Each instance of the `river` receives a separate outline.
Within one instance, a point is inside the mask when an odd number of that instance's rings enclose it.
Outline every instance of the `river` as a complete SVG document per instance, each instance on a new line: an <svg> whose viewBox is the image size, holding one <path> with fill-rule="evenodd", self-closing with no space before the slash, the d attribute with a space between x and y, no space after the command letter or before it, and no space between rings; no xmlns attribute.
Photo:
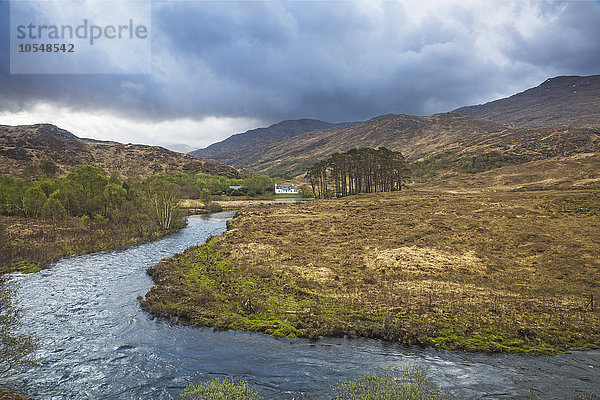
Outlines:
<svg viewBox="0 0 600 400"><path fill-rule="evenodd" d="M210 215L190 216L187 227L160 240L121 251L103 252L66 258L35 274L12 274L8 278L19 285L16 300L23 313L21 330L38 338L41 347L36 353L38 365L11 371L0 376L0 385L38 399L177 399L188 382L228 376L247 380L269 399L326 399L331 392L329 384L369 371L380 371L390 364L410 364L416 362L428 367L436 383L458 398L475 399L529 398L530 390L541 398L572 398L576 394L600 393L600 351L575 351L555 357L537 357L518 355L493 355L447 352L409 347L364 339L324 339L314 342L302 339L276 339L267 335L232 331L216 332L211 329L174 325L162 320L153 319L140 309L137 299L151 289L152 281L145 272L148 267L191 246L203 243L209 235L222 233L233 211Z"/></svg>

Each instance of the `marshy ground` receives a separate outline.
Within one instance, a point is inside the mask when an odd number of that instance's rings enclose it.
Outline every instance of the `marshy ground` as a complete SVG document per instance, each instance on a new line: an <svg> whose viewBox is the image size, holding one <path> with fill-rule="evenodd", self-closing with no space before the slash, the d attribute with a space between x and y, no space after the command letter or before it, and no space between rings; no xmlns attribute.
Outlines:
<svg viewBox="0 0 600 400"><path fill-rule="evenodd" d="M476 193L463 194L417 190L356 196L240 211L224 234L208 243L166 260L148 270L157 284L141 303L147 311L183 322L225 329L242 329L289 337L362 336L449 349L549 354L575 347L600 347L600 192L596 190Z"/></svg>

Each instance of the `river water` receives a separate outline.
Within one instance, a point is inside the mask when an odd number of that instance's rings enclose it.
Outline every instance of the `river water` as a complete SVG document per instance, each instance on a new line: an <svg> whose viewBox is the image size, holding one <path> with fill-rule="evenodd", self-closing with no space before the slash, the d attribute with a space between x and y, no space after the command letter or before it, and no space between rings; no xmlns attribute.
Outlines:
<svg viewBox="0 0 600 400"><path fill-rule="evenodd" d="M37 353L38 365L11 371L0 376L0 385L38 399L177 399L188 382L228 376L247 380L268 399L326 399L331 393L330 384L369 371L384 371L387 365L417 363L428 367L436 383L458 398L477 399L529 398L530 392L537 398L572 398L577 394L600 393L600 351L574 352L553 357L536 357L517 355L486 355L413 348L366 339L323 339L318 341L277 339L266 335L231 331L215 332L211 329L182 326L151 318L141 310L136 298L149 290L153 283L144 271L164 258L204 242L209 235L222 233L233 212L191 217L187 227L161 240L121 251L103 252L63 259L37 274L13 274L8 278L19 285L16 301L23 310L23 332L36 336L41 344Z"/></svg>

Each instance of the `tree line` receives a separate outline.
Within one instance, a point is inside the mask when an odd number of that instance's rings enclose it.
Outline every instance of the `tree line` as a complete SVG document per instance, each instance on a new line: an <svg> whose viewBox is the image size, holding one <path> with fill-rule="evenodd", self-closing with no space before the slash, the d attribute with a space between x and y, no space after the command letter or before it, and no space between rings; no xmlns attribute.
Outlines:
<svg viewBox="0 0 600 400"><path fill-rule="evenodd" d="M70 218L79 218L84 221L88 220L105 221L127 224L138 227L146 233L180 227L185 224L182 214L178 211L177 202L179 195L178 188L168 180L155 177L144 180L133 178L122 180L115 176L107 176L101 169L88 165L79 165L71 168L66 178L55 178L52 173L46 173L31 179L8 176L0 176L0 214L46 219L56 223L62 222Z"/></svg>
<svg viewBox="0 0 600 400"><path fill-rule="evenodd" d="M334 153L328 159L317 162L308 168L305 178L310 181L315 197L319 198L340 197L361 193L388 192L402 189L404 179L411 175L411 171L405 157L399 152L392 151L384 147L380 147L377 149L367 148L353 149L343 153Z"/></svg>

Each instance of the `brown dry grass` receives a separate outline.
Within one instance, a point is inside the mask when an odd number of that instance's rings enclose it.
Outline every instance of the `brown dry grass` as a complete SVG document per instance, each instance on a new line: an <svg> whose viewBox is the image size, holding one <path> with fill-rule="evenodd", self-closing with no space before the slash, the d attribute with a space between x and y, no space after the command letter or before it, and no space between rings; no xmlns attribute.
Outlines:
<svg viewBox="0 0 600 400"><path fill-rule="evenodd" d="M55 224L42 219L8 216L0 216L0 275L11 272L18 271L26 273L36 272L50 263L67 256L98 251L120 249L156 239L170 232L141 229L130 225L105 222L89 221L85 222L78 218L69 218L62 222Z"/></svg>
<svg viewBox="0 0 600 400"><path fill-rule="evenodd" d="M411 191L360 196L261 209L241 210L231 223L228 232L211 244L211 252L232 267L221 267L220 282L228 282L227 275L252 280L252 286L240 284L233 295L228 297L223 285L212 286L203 280L203 290L212 291L223 303L252 300L256 307L221 308L222 317L205 304L200 306L189 301L162 304L160 314L170 315L170 305L189 317L188 322L245 329L270 331L256 322L267 317L292 326L294 334L309 336L346 334L378 337L405 342L471 350L551 352L573 346L600 346L600 308L597 303L593 313L587 304L593 294L600 300L600 199L598 191L561 191L477 193L461 194ZM178 286L181 282L169 280L167 269L172 269L185 278L191 262L198 268L202 263L193 250L157 268L161 271L161 284L150 293L159 304L161 285ZM194 293L194 285L188 282L184 293ZM243 323L231 316L236 313L244 319Z"/></svg>
<svg viewBox="0 0 600 400"><path fill-rule="evenodd" d="M216 201L224 210L235 210L245 208L289 204L291 200L279 200L275 198L273 199L252 199L234 200ZM179 206L185 211L189 213L200 213L205 212L206 209L204 205L200 200L190 199L183 199L179 202ZM303 201L299 199L298 201Z"/></svg>

